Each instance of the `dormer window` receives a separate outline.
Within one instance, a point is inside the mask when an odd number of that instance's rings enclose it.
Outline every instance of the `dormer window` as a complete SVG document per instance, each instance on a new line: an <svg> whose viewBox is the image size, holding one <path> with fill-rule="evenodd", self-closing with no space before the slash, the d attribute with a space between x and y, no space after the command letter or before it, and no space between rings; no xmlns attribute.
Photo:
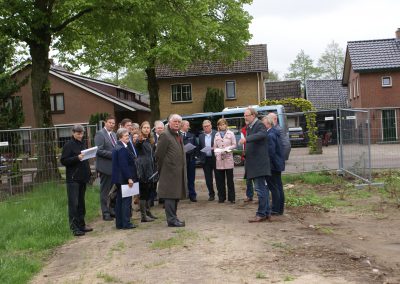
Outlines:
<svg viewBox="0 0 400 284"><path fill-rule="evenodd" d="M391 87L392 85L392 80L391 76L385 76L383 77L382 78L382 87Z"/></svg>

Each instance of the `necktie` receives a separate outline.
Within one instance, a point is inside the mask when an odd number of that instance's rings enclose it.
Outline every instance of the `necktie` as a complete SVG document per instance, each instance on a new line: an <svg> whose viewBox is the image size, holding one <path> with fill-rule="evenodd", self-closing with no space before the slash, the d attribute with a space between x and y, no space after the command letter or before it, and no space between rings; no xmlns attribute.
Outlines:
<svg viewBox="0 0 400 284"><path fill-rule="evenodd" d="M113 145L115 148L116 142L112 134L110 132L110 138Z"/></svg>

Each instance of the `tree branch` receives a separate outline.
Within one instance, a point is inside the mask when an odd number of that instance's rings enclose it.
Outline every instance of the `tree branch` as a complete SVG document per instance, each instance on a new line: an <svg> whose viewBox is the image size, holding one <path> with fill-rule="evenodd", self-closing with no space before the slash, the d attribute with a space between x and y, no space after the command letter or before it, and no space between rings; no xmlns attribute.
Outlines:
<svg viewBox="0 0 400 284"><path fill-rule="evenodd" d="M51 28L52 32L58 32L62 30L69 24L78 19L84 15L89 13L93 11L94 10L91 6L90 8L87 8L81 11L70 18L67 19L62 23L58 26Z"/></svg>

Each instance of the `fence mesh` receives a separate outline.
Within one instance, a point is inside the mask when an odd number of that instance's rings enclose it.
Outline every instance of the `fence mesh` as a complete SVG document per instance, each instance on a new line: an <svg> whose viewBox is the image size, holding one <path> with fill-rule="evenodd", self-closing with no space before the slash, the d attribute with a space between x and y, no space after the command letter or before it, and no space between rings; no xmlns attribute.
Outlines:
<svg viewBox="0 0 400 284"><path fill-rule="evenodd" d="M6 130L0 131L0 152L1 156L0 175L0 200L6 196L25 191L33 186L34 184L57 180L63 177L65 171L63 166L59 162L63 145L71 138L72 126L67 127L28 129ZM88 148L94 144L94 135L96 131L96 125L85 126L85 138Z"/></svg>

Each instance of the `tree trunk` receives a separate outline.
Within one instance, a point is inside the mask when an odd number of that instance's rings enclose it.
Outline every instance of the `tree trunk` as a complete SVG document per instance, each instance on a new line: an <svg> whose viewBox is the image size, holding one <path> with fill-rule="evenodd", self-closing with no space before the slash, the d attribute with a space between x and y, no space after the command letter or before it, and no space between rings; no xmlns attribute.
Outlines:
<svg viewBox="0 0 400 284"><path fill-rule="evenodd" d="M148 81L148 89L150 97L151 120L151 125L153 125L154 121L159 120L160 118L159 97L159 86L156 79L156 75L155 68L153 67L149 67L145 69Z"/></svg>
<svg viewBox="0 0 400 284"><path fill-rule="evenodd" d="M53 127L50 103L50 83L48 78L50 68L49 53L49 49L51 41L50 30L49 26L47 31L43 27L33 32L36 36L36 40L29 44L32 63L31 82L33 102L34 109L35 127L46 129L38 130L34 136L34 140L37 148L37 172L36 181L40 182L52 180L60 178L56 156L56 151L55 147L56 143L54 132L50 127Z"/></svg>

